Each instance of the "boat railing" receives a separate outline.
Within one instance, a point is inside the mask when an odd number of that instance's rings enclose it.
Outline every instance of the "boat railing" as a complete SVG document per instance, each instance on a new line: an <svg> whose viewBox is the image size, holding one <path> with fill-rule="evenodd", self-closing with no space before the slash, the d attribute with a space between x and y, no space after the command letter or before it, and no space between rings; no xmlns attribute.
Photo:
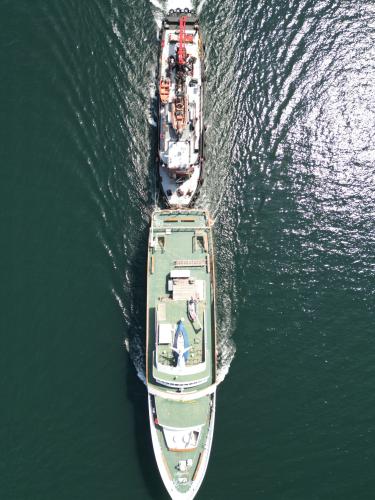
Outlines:
<svg viewBox="0 0 375 500"><path fill-rule="evenodd" d="M210 377L208 374L206 377L200 379L196 379L191 381L182 382L175 381L171 381L154 376L155 381L157 382L161 385L171 388L182 390L187 389L191 389L200 386L207 383Z"/></svg>
<svg viewBox="0 0 375 500"><path fill-rule="evenodd" d="M160 373L163 373L176 376L177 375L191 375L200 373L205 371L207 366L206 365L206 361L192 366L185 366L182 370L178 367L165 365L159 362L157 364L157 368ZM157 359L158 354L156 354Z"/></svg>
<svg viewBox="0 0 375 500"><path fill-rule="evenodd" d="M195 400L208 395L212 394L216 392L217 384L215 383L201 390L196 390L187 392L183 392L167 391L159 388L153 385L148 385L148 390L149 394L159 397L168 399L176 401L190 401Z"/></svg>

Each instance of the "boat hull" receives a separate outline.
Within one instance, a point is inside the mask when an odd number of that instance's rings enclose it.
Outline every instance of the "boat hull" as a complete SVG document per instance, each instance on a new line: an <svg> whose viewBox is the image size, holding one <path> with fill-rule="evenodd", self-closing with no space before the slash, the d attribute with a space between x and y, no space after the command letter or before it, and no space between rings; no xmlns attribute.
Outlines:
<svg viewBox="0 0 375 500"><path fill-rule="evenodd" d="M206 472L211 451L215 421L217 376L215 282L215 270L211 219L206 211L194 209L188 210L156 210L152 216L147 267L146 376L150 429L155 456L161 477L170 496L174 499L192 499L197 494ZM194 300L195 318L189 317L189 307ZM182 359L188 349L189 355ZM176 350L180 353L176 360Z"/></svg>
<svg viewBox="0 0 375 500"><path fill-rule="evenodd" d="M175 101L178 87L173 75L177 76L167 62L173 55L178 43L169 43L171 34L179 32L179 21L182 14L170 14L164 19L160 34L160 43L159 60L157 76L158 100L158 141L157 174L159 188L166 206L172 208L191 208L194 204L204 180L204 134L203 111L204 89L204 45L198 18L191 14L187 14L187 31L196 33L193 38L194 43L187 47L195 61L193 71L184 76L186 96L182 98L184 103L185 131L181 133L181 128L176 126ZM180 144L180 151L177 150L176 144Z"/></svg>
<svg viewBox="0 0 375 500"><path fill-rule="evenodd" d="M178 488L169 471L164 455L163 449L160 443L157 432L157 427L155 423L155 419L154 408L152 402L153 395L149 393L148 396L148 402L149 416L151 435L154 453L159 472L165 487L168 493L173 500L193 500L197 494L203 482L207 469L210 457L212 447L216 410L216 390L212 396L212 410L210 424L206 442L204 454L194 479L186 490L185 492L181 492Z"/></svg>

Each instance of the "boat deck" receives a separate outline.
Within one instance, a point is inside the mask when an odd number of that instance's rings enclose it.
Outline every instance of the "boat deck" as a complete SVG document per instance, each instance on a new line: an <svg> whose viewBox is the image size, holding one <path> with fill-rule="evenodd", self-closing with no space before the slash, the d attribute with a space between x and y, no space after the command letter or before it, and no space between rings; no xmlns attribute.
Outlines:
<svg viewBox="0 0 375 500"><path fill-rule="evenodd" d="M169 57L176 57L179 29L177 18L177 24L173 23L162 31L162 45L160 57L160 79L168 78L170 82L169 90L164 102L160 102L159 111L159 151L160 163L159 172L164 193L170 206L188 206L192 201L199 185L202 169L201 161L202 147L202 106L203 88L202 84L203 70L203 46L199 29L195 29L195 22L189 22L186 31L186 37L190 37L191 42L186 43L187 58L194 58L193 71L186 74L185 79L186 101L187 107L185 124L182 134L178 136L174 127L174 118L173 108L176 97L176 69L169 71ZM189 175L176 175L176 169L180 171L191 170Z"/></svg>
<svg viewBox="0 0 375 500"><path fill-rule="evenodd" d="M150 382L160 385L161 381L169 383L194 383L199 380L204 386L212 381L212 334L212 304L210 262L207 234L201 225L192 226L198 222L194 217L187 222L180 222L180 227L169 232L164 227L160 230L154 229L154 245L150 252L149 275L149 350ZM174 337L178 322L182 318L189 339L190 349L185 371L181 372L175 366L175 357L172 349ZM197 300L198 321L192 322L188 315L188 301L192 298ZM171 271L186 271L190 278L170 278ZM163 328L163 340L160 336L161 325L165 325L167 329ZM208 355L210 359L206 363ZM168 337L168 327L170 332Z"/></svg>
<svg viewBox="0 0 375 500"><path fill-rule="evenodd" d="M164 322L159 316L158 320L159 324L169 325L167 318L174 320L174 325L181 318L185 318L184 325L187 332L191 347L186 365L187 367L196 365L202 363L204 360L204 328L199 326L196 321L192 322L188 317L187 310L187 301L183 300L179 301L174 301L167 298L167 302L162 300L158 302L159 307L161 304L165 306L166 316ZM158 362L163 365L171 366L175 366L175 357L172 349L173 335L172 333L170 343L161 343L159 338L158 353ZM205 303L198 303L198 318L204 318Z"/></svg>
<svg viewBox="0 0 375 500"><path fill-rule="evenodd" d="M175 179L171 178L168 173L166 167L160 166L159 172L164 193L170 192L172 194L166 196L170 206L188 206L192 201L198 185L201 174L201 165L196 165L191 176L183 180L177 184ZM177 188L181 188L180 194L177 193Z"/></svg>
<svg viewBox="0 0 375 500"><path fill-rule="evenodd" d="M205 474L211 447L215 415L216 367L216 346L214 302L214 263L210 221L207 213L201 210L155 211L149 239L148 272L148 289L147 352L146 375L149 397L150 427L156 459L162 478L171 497L192 499L198 490ZM176 339L181 325L185 326L183 348L188 350L189 354L180 366L176 361ZM187 303L193 299L194 306L193 317Z"/></svg>
<svg viewBox="0 0 375 500"><path fill-rule="evenodd" d="M177 402L166 399L158 398L156 402L156 414L161 416L158 417L159 425L164 426L179 428L186 425L186 422L189 422L189 426L192 427L200 426L205 424L208 416L208 408L204 399L200 400L201 399L194 400L184 403Z"/></svg>
<svg viewBox="0 0 375 500"><path fill-rule="evenodd" d="M160 454L166 473L165 479L168 478L171 482L176 490L182 494L186 494L194 488L194 493L198 490L206 469L211 447L214 421L214 401L211 397L207 397L187 403L182 403L174 404L171 401L157 398L156 407L156 420L158 423L152 428L158 448L155 451ZM190 429L195 429L199 430L199 440L196 448L191 449L173 450L169 449L166 442L164 422L171 422L178 425L181 420L192 423ZM181 470L179 466L181 464L189 464L186 469ZM183 418L176 418L176 411L178 411L178 415L182 416L183 412ZM166 485L168 488L168 480Z"/></svg>

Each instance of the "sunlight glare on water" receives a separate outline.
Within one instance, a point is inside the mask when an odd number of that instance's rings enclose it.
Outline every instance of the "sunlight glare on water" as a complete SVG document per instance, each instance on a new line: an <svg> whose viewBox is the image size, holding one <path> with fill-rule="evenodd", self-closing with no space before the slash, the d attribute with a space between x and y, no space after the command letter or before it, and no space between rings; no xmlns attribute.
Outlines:
<svg viewBox="0 0 375 500"><path fill-rule="evenodd" d="M204 111L206 152L205 179L196 206L209 209L214 218L220 379L228 373L218 392L214 447L200 497L225 500L229 497L259 500L374 500L374 409L375 183L375 7L371 0L253 0L182 2L123 0L83 0L79 2L18 2L0 2L0 29L2 166L3 285L0 365L2 385L0 499L43 500L161 499L166 497L154 461L149 433L144 375L147 239L151 212L155 206L155 78L159 44L156 25L170 8L198 8L205 41L206 81Z"/></svg>

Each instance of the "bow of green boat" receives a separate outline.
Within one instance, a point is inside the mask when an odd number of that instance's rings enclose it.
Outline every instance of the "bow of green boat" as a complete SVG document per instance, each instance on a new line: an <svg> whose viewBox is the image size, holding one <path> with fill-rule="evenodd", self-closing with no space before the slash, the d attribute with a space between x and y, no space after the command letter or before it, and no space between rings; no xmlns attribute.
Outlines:
<svg viewBox="0 0 375 500"><path fill-rule="evenodd" d="M198 210L154 211L150 232L147 273L147 347L146 374L149 397L149 411L152 440L159 471L171 498L192 499L198 491L205 474L211 449L215 412L216 376L215 289L214 258L210 218L206 211Z"/></svg>

